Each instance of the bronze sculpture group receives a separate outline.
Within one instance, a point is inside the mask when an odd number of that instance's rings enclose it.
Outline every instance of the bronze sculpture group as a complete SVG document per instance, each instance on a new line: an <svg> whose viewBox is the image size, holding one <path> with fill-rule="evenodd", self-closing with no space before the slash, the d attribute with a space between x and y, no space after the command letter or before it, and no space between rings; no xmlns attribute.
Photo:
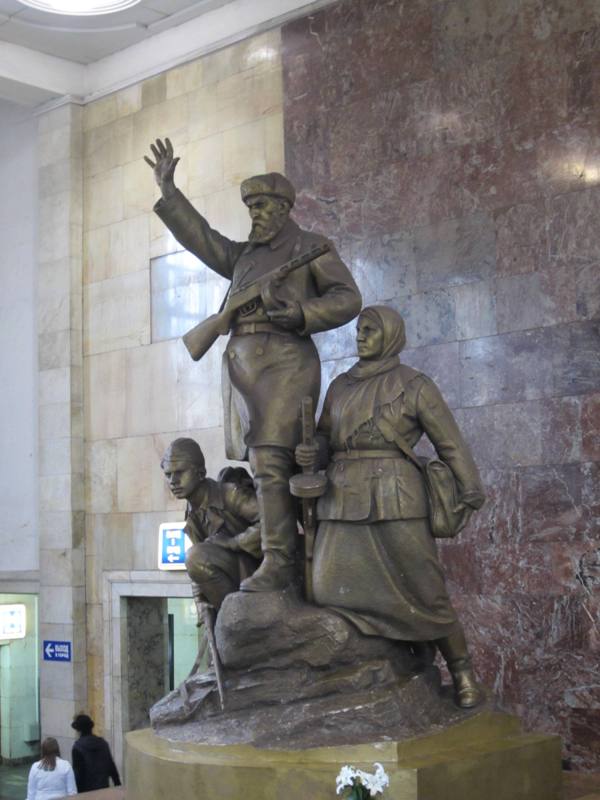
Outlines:
<svg viewBox="0 0 600 800"><path fill-rule="evenodd" d="M398 360L405 343L404 322L395 310L378 305L362 309L359 289L330 241L298 227L289 215L296 195L291 183L280 173L255 176L241 183L241 193L252 220L248 242L234 242L215 232L174 185L176 161L170 141L157 140L148 159L163 195L154 208L176 239L209 267L232 282L220 314L211 323L218 333L231 332L224 358L227 456L249 460L255 486L207 480L201 450L192 440L175 440L165 455L162 466L174 495L188 500L187 528L193 543L186 562L196 597L218 610L226 596L235 592L265 594L290 590L297 580L298 504L290 492L290 480L301 467L310 473L325 468L327 481L316 506L317 531L311 575L314 603L346 619L364 636L397 641L418 650L440 651L453 678L455 703L465 710L479 705L485 697L474 676L463 631L447 593L433 535L455 535L483 503L484 496L477 469L453 417L433 380ZM302 440L300 405L306 397L316 406L320 390L320 360L310 334L339 327L357 317L357 364L334 380L328 389L314 441ZM424 433L436 448L445 482L436 485L435 470L419 460L412 450ZM205 347L204 331L191 331L184 339L193 357L200 357ZM442 524L432 516L439 501L445 516Z"/></svg>

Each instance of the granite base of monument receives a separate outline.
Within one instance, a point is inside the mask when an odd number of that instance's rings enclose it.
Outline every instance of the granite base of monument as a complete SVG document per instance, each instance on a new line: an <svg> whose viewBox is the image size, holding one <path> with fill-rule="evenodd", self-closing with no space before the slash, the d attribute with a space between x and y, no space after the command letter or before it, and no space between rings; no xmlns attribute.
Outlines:
<svg viewBox="0 0 600 800"><path fill-rule="evenodd" d="M394 741L292 750L261 749L246 745L213 746L170 740L148 729L127 733L126 779L128 800L196 800L200 797L213 800L330 800L335 797L335 779L342 765L351 764L372 771L373 761L382 763L391 781L384 796L397 800L558 800L561 795L560 738L553 736L523 733L518 718L505 714L486 710L434 734Z"/></svg>

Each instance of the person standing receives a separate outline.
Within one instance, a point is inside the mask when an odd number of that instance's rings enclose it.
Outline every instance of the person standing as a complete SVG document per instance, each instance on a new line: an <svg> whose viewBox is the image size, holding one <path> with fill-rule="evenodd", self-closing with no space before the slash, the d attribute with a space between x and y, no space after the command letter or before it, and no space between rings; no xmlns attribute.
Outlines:
<svg viewBox="0 0 600 800"><path fill-rule="evenodd" d="M289 494L289 479L295 470L294 447L301 441L300 404L304 396L311 396L316 407L320 389L320 358L310 335L342 326L358 315L362 297L350 273L331 243L317 233L302 230L289 215L295 200L295 189L286 177L278 173L253 176L241 183L241 197L249 212L252 227L247 242L232 241L211 228L208 223L175 186L174 173L177 162L169 139L151 145L154 160L145 157L163 194L153 209L181 244L212 270L231 281L231 294L249 286L283 264L325 243L329 251L288 275L274 292L264 295L235 312L225 355L224 379L231 385L235 408L225 401L227 457L235 460L249 459L256 487L261 521L261 546L265 558L255 573L241 583L240 590L260 592L284 589L293 581L297 528L295 500ZM239 431L242 447L236 450L229 429Z"/></svg>
<svg viewBox="0 0 600 800"><path fill-rule="evenodd" d="M28 781L27 800L53 800L67 796L77 795L77 790L73 770L69 763L61 758L58 743L55 738L47 737L41 743L41 760L34 763L30 770Z"/></svg>
<svg viewBox="0 0 600 800"><path fill-rule="evenodd" d="M81 793L109 787L109 777L115 786L121 786L119 774L106 741L102 738L93 734L94 721L87 714L79 714L74 718L71 727L80 734L73 746L72 753L73 768L78 792Z"/></svg>

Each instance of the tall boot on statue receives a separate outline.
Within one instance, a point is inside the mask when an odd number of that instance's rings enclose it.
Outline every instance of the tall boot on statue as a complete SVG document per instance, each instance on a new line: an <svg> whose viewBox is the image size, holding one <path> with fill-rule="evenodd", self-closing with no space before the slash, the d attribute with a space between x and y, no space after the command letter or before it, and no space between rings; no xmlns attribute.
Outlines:
<svg viewBox="0 0 600 800"><path fill-rule="evenodd" d="M283 590L292 584L296 575L295 558L297 543L297 523L296 504L289 491L289 479L294 469L293 453L285 448L269 447L258 447L250 450L250 461L256 487L261 524L261 545L264 555L263 562L254 574L241 583L240 590L247 592L263 592Z"/></svg>
<svg viewBox="0 0 600 800"><path fill-rule="evenodd" d="M240 586L240 591L251 592L260 592L277 591L285 589L293 583L295 575L295 564L278 551L273 550L265 553L262 564L253 575L243 581Z"/></svg>
<svg viewBox="0 0 600 800"><path fill-rule="evenodd" d="M471 659L462 627L460 627L455 633L435 642L439 650L446 662L453 681L456 704L461 708L469 709L479 705L485 698L485 694L477 682L473 672Z"/></svg>

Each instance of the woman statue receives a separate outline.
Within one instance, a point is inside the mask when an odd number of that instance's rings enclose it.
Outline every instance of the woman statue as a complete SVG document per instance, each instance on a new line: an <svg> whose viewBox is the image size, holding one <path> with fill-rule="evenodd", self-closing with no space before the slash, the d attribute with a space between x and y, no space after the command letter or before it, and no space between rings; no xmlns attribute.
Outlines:
<svg viewBox="0 0 600 800"><path fill-rule="evenodd" d="M476 466L453 417L432 379L400 362L398 355L405 345L404 319L390 307L372 306L362 310L357 323L358 361L349 371L338 376L329 387L317 431L319 445L299 445L295 453L299 465L314 469L328 460L328 487L316 506L319 523L313 561L313 590L316 604L331 607L352 621L364 635L375 635L408 642L434 642L447 663L454 685L456 703L463 708L475 707L485 696L475 680L462 626L449 599L428 517L428 503L424 476L408 454L425 432L457 481L459 502L455 510L459 529L465 526L472 512L484 503L484 494ZM396 442L404 441L406 454Z"/></svg>

